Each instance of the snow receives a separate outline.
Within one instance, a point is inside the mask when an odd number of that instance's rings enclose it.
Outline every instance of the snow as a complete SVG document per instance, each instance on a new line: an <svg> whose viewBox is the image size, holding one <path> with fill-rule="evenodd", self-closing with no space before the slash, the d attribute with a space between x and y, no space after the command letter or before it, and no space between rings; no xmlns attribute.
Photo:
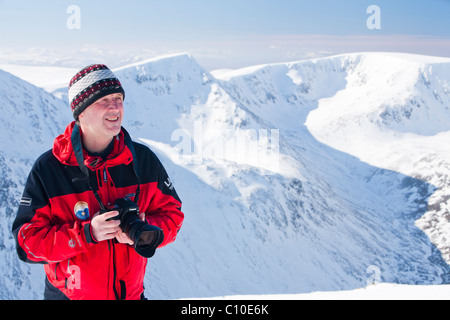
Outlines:
<svg viewBox="0 0 450 320"><path fill-rule="evenodd" d="M400 54L365 54L354 73L348 75L346 89L329 98L321 100L317 109L308 114L306 126L317 139L339 150L355 156L363 161L375 166L400 172L406 175L419 177L439 188L434 194L429 204L446 202L448 191L447 184L449 151L441 146L448 137L450 126L450 115L448 108L450 102L449 79L448 75L450 59ZM444 209L438 213L429 212L416 222L417 226L426 232L433 241L443 252L446 260L450 262L449 239L446 232L448 223ZM440 225L429 230L429 220Z"/></svg>
<svg viewBox="0 0 450 320"><path fill-rule="evenodd" d="M62 87L67 87L72 76L79 71L75 68L48 66L31 66L27 65L5 64L0 64L0 69L13 74L22 79L46 90L47 91L51 92Z"/></svg>
<svg viewBox="0 0 450 320"><path fill-rule="evenodd" d="M148 59L114 69L126 92L124 125L136 140L148 145L160 158L182 200L186 219L175 243L159 251L149 262L145 281L146 295L152 299L206 298L277 299L411 297L447 297L450 278L449 169L449 151L442 147L449 139L450 59L395 53L356 53L324 58L255 66L237 70L219 70L209 73L187 52ZM43 286L41 266L22 264L16 257L10 228L27 173L36 157L51 147L53 140L71 119L66 86L71 68L41 67L27 68L8 62L8 73L0 71L0 108L2 115L0 156L2 188L0 214L6 218L0 230L0 259L9 271L0 280L0 299L40 299ZM363 289L372 275L370 270L378 270L379 284Z"/></svg>
<svg viewBox="0 0 450 320"><path fill-rule="evenodd" d="M291 294L261 295L256 296L248 295L242 295L215 297L211 298L213 300L242 300L240 301L251 300L255 301L262 300L266 301L269 300L448 300L450 297L450 285L432 286L416 286L380 283L368 286L364 288L344 291L324 292L315 292L304 294Z"/></svg>

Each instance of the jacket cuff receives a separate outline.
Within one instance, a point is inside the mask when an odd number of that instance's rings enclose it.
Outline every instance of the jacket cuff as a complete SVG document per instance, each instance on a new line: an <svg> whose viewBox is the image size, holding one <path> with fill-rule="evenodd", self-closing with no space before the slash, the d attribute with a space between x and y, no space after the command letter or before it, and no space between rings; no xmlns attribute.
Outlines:
<svg viewBox="0 0 450 320"><path fill-rule="evenodd" d="M97 241L96 241L91 232L91 225L90 223L86 223L83 228L84 228L84 232L86 240L88 244L96 244L99 242Z"/></svg>

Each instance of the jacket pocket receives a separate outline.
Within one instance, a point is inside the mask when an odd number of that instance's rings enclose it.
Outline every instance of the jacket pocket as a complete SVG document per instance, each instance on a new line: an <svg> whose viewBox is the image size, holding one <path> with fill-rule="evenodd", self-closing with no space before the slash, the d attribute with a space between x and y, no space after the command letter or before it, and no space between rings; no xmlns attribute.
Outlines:
<svg viewBox="0 0 450 320"><path fill-rule="evenodd" d="M59 262L55 264L54 269L54 278L57 282L59 280L58 277L57 270L60 263Z"/></svg>
<svg viewBox="0 0 450 320"><path fill-rule="evenodd" d="M59 289L63 289L65 285L66 280L66 276L64 271L63 270L63 266L66 262L67 261L63 261L61 262L55 263L48 266L46 270L47 277L49 282L55 287Z"/></svg>

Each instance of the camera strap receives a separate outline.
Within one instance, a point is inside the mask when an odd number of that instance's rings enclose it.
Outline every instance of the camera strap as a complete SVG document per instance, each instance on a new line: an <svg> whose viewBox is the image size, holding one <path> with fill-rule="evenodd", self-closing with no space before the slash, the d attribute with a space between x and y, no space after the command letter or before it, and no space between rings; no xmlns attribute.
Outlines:
<svg viewBox="0 0 450 320"><path fill-rule="evenodd" d="M75 156L79 167L83 175L82 177L77 177L71 180L73 182L83 180L85 180L90 188L93 192L100 207L103 212L107 210L100 197L97 189L93 188L90 182L89 175L89 170L84 163L84 159L82 149L81 136L79 126L75 123L71 137L71 141Z"/></svg>
<svg viewBox="0 0 450 320"><path fill-rule="evenodd" d="M138 172L137 159L136 153L134 147L131 137L127 131L122 126L122 130L124 134L124 142L132 154L133 158L132 165L134 173L137 179L137 188L136 193L134 199L134 201L137 205L139 197L140 193L140 180Z"/></svg>

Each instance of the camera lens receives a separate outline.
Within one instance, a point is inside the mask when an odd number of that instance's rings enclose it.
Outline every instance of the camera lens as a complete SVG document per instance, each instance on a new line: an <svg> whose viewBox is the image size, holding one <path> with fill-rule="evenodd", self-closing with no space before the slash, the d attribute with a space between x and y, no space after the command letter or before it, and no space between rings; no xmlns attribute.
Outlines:
<svg viewBox="0 0 450 320"><path fill-rule="evenodd" d="M160 228L150 225L146 222L140 220L138 215L139 213L139 207L133 202L127 198L124 198L116 200L116 204L119 208L119 214L121 223L120 226L124 232L128 235L130 239L134 241L135 251L142 256L148 258L153 256L157 248L164 240L164 233Z"/></svg>
<svg viewBox="0 0 450 320"><path fill-rule="evenodd" d="M158 235L157 234L156 232L144 230L138 237L137 242L137 246L145 246L152 245L155 240L156 240Z"/></svg>
<svg viewBox="0 0 450 320"><path fill-rule="evenodd" d="M157 247L161 244L164 238L163 232L160 228L150 225L146 222L140 220L138 216L134 213L129 213L124 215L123 219L121 222L121 228L134 242L135 249L137 253L147 258L149 258L153 256Z"/></svg>
<svg viewBox="0 0 450 320"><path fill-rule="evenodd" d="M164 238L163 233L161 229L150 225L146 224L136 232L134 236L135 245L135 249L137 253L145 257L149 258L153 256L155 252L157 247L163 242Z"/></svg>

